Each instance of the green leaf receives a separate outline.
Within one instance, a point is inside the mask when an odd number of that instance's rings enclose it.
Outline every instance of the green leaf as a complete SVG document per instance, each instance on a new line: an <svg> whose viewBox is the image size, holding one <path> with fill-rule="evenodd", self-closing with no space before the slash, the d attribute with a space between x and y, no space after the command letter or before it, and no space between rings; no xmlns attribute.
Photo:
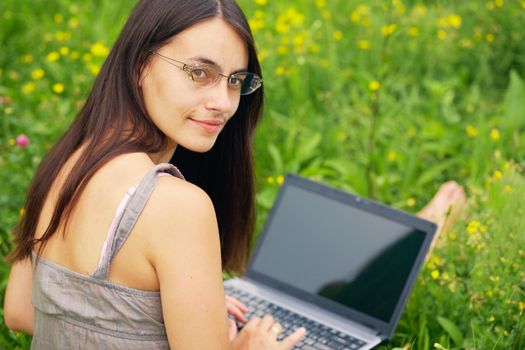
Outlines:
<svg viewBox="0 0 525 350"><path fill-rule="evenodd" d="M516 71L512 70L510 74L510 82L504 97L505 119L504 121L507 128L513 130L523 125L525 121L525 85L523 81Z"/></svg>
<svg viewBox="0 0 525 350"><path fill-rule="evenodd" d="M269 143L267 147L273 162L274 168L273 170L278 174L281 174L283 171L283 163L280 151L279 150L273 143Z"/></svg>
<svg viewBox="0 0 525 350"><path fill-rule="evenodd" d="M462 334L458 327L451 321L449 319L439 316L437 316L437 320L443 329L447 332L450 337L454 342L456 346L460 347L464 344L464 339Z"/></svg>

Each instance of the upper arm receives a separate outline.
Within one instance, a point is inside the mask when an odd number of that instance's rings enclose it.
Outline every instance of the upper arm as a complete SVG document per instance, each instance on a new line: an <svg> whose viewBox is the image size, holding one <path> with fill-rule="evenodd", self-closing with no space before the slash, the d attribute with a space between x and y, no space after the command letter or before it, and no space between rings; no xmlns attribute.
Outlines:
<svg viewBox="0 0 525 350"><path fill-rule="evenodd" d="M28 258L22 261L18 261L13 264L9 277L4 302L4 318L6 326L11 330L16 331L22 331L32 335L34 324L34 308L31 302L32 290L32 267L31 260Z"/></svg>
<svg viewBox="0 0 525 350"><path fill-rule="evenodd" d="M159 182L144 212L148 227L149 240L148 245L149 258L156 271L159 282L164 319L171 349L229 349L228 328L222 279L219 234L213 204L207 195L201 190L190 184L174 183L171 178Z"/></svg>

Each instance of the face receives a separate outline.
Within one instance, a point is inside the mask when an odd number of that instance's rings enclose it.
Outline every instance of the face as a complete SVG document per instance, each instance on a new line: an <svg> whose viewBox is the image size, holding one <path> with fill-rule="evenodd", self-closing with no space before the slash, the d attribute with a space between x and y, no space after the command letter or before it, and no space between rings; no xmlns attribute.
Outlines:
<svg viewBox="0 0 525 350"><path fill-rule="evenodd" d="M191 65L197 63L213 63L226 77L234 72L247 70L248 62L248 52L243 39L222 19L214 18L194 25L178 34L167 44L156 51L159 55L153 54L143 72L140 85L143 93L145 106L154 123L169 139L171 148L181 145L190 150L198 152L206 152L213 146L220 132L237 109L241 97L239 91L228 87L227 78L223 77L214 85L203 87L191 80L187 72L177 67L183 68L183 64L172 64L162 56Z"/></svg>

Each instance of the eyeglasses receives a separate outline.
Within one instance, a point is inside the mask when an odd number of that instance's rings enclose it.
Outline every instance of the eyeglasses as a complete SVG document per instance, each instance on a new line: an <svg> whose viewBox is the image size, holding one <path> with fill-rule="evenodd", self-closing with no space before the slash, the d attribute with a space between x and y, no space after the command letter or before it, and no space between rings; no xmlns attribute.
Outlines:
<svg viewBox="0 0 525 350"><path fill-rule="evenodd" d="M149 51L149 52L158 56L168 63L184 71L188 74L189 78L200 86L205 87L211 86L215 84L223 77L227 78L227 84L230 89L236 91L240 91L240 95L247 95L252 93L258 89L262 84L262 78L253 73L247 72L241 72L233 73L227 76L222 73L217 66L205 63L196 63L188 64L165 56L155 51ZM177 64L182 64L182 67L181 67Z"/></svg>

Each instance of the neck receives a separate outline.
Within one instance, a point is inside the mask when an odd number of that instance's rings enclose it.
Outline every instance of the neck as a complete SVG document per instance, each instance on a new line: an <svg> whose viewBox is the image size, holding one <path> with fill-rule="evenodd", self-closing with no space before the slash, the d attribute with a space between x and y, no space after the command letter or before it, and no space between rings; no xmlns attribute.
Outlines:
<svg viewBox="0 0 525 350"><path fill-rule="evenodd" d="M163 150L159 152L155 153L149 153L148 155L152 161L156 164L169 162L171 158L172 158L176 148L176 144L173 144L171 141L168 146Z"/></svg>

